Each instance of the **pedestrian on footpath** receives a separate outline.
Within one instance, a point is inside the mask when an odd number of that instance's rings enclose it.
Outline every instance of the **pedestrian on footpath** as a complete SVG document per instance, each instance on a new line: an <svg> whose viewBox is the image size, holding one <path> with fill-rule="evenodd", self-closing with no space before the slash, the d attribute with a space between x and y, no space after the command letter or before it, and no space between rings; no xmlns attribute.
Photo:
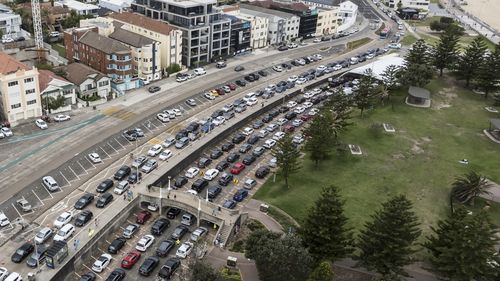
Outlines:
<svg viewBox="0 0 500 281"><path fill-rule="evenodd" d="M98 224L98 220L99 219L95 218L95 225L97 228Z"/></svg>
<svg viewBox="0 0 500 281"><path fill-rule="evenodd" d="M151 184L148 184L147 187L148 192L152 191L151 190Z"/></svg>
<svg viewBox="0 0 500 281"><path fill-rule="evenodd" d="M123 194L123 199L126 200L126 193Z"/></svg>

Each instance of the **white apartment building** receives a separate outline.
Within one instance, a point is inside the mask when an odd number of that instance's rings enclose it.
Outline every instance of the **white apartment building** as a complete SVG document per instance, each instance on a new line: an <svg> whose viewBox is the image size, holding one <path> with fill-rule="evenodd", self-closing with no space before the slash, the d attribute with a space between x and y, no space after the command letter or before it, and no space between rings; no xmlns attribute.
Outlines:
<svg viewBox="0 0 500 281"><path fill-rule="evenodd" d="M99 7L102 7L110 10L116 12L122 12L129 8L131 6L132 0L99 0L99 4L98 2Z"/></svg>
<svg viewBox="0 0 500 281"><path fill-rule="evenodd" d="M318 14L316 30L315 36L320 36L332 34L336 34L338 26L342 22L340 17L338 16L339 10L339 6L331 9L318 9Z"/></svg>
<svg viewBox="0 0 500 281"><path fill-rule="evenodd" d="M293 41L298 38L300 19L299 17L292 14L260 7L244 4L240 4L240 13L251 16L267 18L269 21L267 39L268 44L274 44L276 45Z"/></svg>
<svg viewBox="0 0 500 281"><path fill-rule="evenodd" d="M1 39L10 38L15 39L21 36L21 27L22 21L20 15L16 14L8 7L4 5L0 4L0 30L3 35Z"/></svg>
<svg viewBox="0 0 500 281"><path fill-rule="evenodd" d="M132 50L133 67L139 78L147 84L152 81L162 79L161 62L161 56L160 43L146 37L117 27L115 30L109 37L127 45Z"/></svg>
<svg viewBox="0 0 500 281"><path fill-rule="evenodd" d="M5 119L13 126L17 125L24 120L41 116L42 112L39 87L39 74L36 67L29 67L10 56L0 51L0 89L1 107L0 111Z"/></svg>
<svg viewBox="0 0 500 281"><path fill-rule="evenodd" d="M238 6L231 6L231 9L223 9L224 13L235 16L243 20L249 21L251 24L251 37L250 46L254 49L266 47L268 44L269 21L269 17L256 16L248 14L242 13Z"/></svg>
<svg viewBox="0 0 500 281"><path fill-rule="evenodd" d="M391 8L396 8L398 7L398 3L401 2L401 7L404 8L410 8L422 11L423 12L427 12L429 9L430 0L389 0L385 3Z"/></svg>
<svg viewBox="0 0 500 281"><path fill-rule="evenodd" d="M98 6L92 4L84 3L79 1L73 0L65 0L62 2L55 2L54 5L56 6L60 6L65 7L76 12L77 14L82 15L97 15L99 8Z"/></svg>
<svg viewBox="0 0 500 281"><path fill-rule="evenodd" d="M109 18L101 17L97 17L95 18L85 19L81 19L80 22L80 28L89 27L97 27L98 29L98 34L107 37L115 31L115 29L114 20Z"/></svg>
<svg viewBox="0 0 500 281"><path fill-rule="evenodd" d="M338 32L347 30L348 29L356 23L356 19L358 14L358 6L352 2L350 1L346 1L341 3L340 2L339 8L338 15L341 19L341 23L339 27L338 28Z"/></svg>
<svg viewBox="0 0 500 281"><path fill-rule="evenodd" d="M120 28L131 32L135 34L141 35L157 42L159 42L158 48L159 48L161 70L166 74L166 70L170 65L175 64L182 65L182 31L167 23L152 19L143 15L127 12L121 13L112 13L107 17L122 24Z"/></svg>

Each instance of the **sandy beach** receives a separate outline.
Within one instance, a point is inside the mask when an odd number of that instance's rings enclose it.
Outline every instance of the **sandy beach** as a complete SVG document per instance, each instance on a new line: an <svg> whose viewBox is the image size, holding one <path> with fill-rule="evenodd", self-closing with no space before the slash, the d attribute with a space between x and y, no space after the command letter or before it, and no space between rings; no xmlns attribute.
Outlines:
<svg viewBox="0 0 500 281"><path fill-rule="evenodd" d="M461 8L468 13L471 14L480 19L491 27L500 32L500 0L466 0L467 5L461 5ZM456 0L457 4L461 0Z"/></svg>

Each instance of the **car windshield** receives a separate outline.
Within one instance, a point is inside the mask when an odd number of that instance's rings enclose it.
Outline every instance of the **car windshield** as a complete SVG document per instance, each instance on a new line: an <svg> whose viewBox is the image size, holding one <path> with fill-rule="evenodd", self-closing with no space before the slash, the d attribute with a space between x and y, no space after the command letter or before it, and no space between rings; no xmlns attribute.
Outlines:
<svg viewBox="0 0 500 281"><path fill-rule="evenodd" d="M58 233L59 236L65 236L66 233L62 230L61 229Z"/></svg>
<svg viewBox="0 0 500 281"><path fill-rule="evenodd" d="M16 254L20 255L24 255L24 250L20 249L19 248L16 252Z"/></svg>
<svg viewBox="0 0 500 281"><path fill-rule="evenodd" d="M85 220L86 216L85 215L81 215L77 218L80 220Z"/></svg>
<svg viewBox="0 0 500 281"><path fill-rule="evenodd" d="M82 199L79 199L80 204L81 203L85 203L87 200L84 198L80 198Z"/></svg>
<svg viewBox="0 0 500 281"><path fill-rule="evenodd" d="M44 233L40 232L35 236L38 238L43 238L44 237Z"/></svg>
<svg viewBox="0 0 500 281"><path fill-rule="evenodd" d="M66 216L62 216L58 217L57 221L62 222L66 220Z"/></svg>

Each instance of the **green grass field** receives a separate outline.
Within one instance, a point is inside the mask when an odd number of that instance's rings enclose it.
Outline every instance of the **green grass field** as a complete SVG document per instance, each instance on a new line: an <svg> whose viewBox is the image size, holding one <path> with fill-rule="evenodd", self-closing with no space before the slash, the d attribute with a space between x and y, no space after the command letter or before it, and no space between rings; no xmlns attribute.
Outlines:
<svg viewBox="0 0 500 281"><path fill-rule="evenodd" d="M276 183L269 179L253 197L279 207L300 222L305 217L307 210L317 198L322 187L331 184L338 185L346 202L345 209L351 225L359 230L374 211L391 196L398 194L406 194L414 203L416 212L421 220L424 232L428 232L429 228L449 210L448 197L450 186L455 177L463 174L472 169L495 181L500 182L498 154L500 153L500 145L490 141L482 134L482 130L488 127L488 119L494 116L484 110L485 100L468 91L456 87L453 80L436 79L427 86L432 95L432 108L428 109L413 108L404 104L404 95L403 91L393 97L394 111L390 105L380 106L370 111L361 119L357 110L353 114L353 125L340 136L343 144L358 144L363 152L363 156L353 156L348 152L337 152L328 160L316 167L306 156L302 165L302 169L291 177L289 190L285 186L278 175ZM398 132L390 134L370 129L371 125L377 123L391 123ZM490 210L495 222L500 222L500 205L494 204ZM462 158L468 158L471 163L467 166L457 163ZM476 208L484 206L484 200L477 200Z"/></svg>
<svg viewBox="0 0 500 281"><path fill-rule="evenodd" d="M400 42L403 45L410 46L408 45L413 45L417 40L417 38L410 34L409 34L405 36L404 36Z"/></svg>

